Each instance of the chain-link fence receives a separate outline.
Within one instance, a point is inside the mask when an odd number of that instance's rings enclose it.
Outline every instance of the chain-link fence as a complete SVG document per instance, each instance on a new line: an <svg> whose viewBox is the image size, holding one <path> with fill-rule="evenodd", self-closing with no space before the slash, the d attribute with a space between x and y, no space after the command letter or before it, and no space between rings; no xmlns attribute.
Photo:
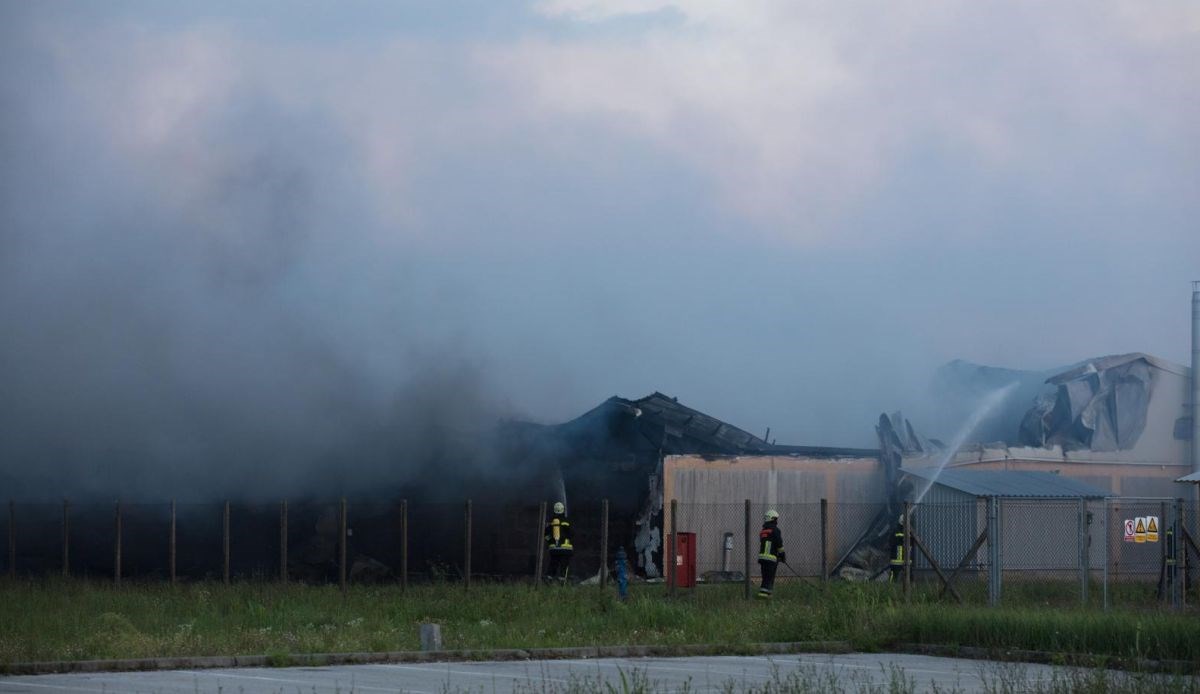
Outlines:
<svg viewBox="0 0 1200 694"><path fill-rule="evenodd" d="M1187 607L1200 607L1200 578L1197 574L1200 569L1200 520L1200 506L1194 502L1180 504L1179 532L1174 539L1177 545L1176 551L1179 561L1176 573L1180 588L1180 602Z"/></svg>
<svg viewBox="0 0 1200 694"><path fill-rule="evenodd" d="M312 583L442 581L534 579L549 512L537 504L339 500L331 501L176 503L8 503L0 513L0 537L5 542L0 558L0 575L25 576L63 575L114 580L294 580ZM624 544L632 557L633 519L616 519L610 527L604 502L581 503L568 510L575 548L568 572L568 580L600 580L602 566L610 566L616 545ZM548 557L542 556L542 572L548 571Z"/></svg>
<svg viewBox="0 0 1200 694"><path fill-rule="evenodd" d="M1184 606L1190 599L1200 605L1200 587L1191 575L1200 569L1200 543L1196 542L1199 518L1192 505L1169 499L1002 498L987 497L954 502L931 502L911 506L907 533L895 508L880 504L776 504L788 562L779 569L778 577L827 577L852 557L858 563L857 580L902 582L906 555L911 585L926 594L965 603L1112 606L1121 607ZM748 556L749 580L758 581L758 533L767 504L745 502L741 504L677 504L674 513L679 532L695 535L695 574L700 583L745 579ZM673 524L669 517L663 521L669 534Z"/></svg>
<svg viewBox="0 0 1200 694"><path fill-rule="evenodd" d="M549 504L334 500L261 503L10 503L0 510L0 536L8 541L0 557L0 574L27 576L63 575L114 580L289 580L316 583L531 581L550 570L543 539ZM1126 498L1100 499L983 498L912 505L906 540L895 508L880 503L776 504L787 560L776 577L781 581L851 576L857 580L899 581L904 572L896 562L898 543L904 543L911 586L948 600L984 604L1084 605L1127 608L1167 606L1200 608L1200 508L1190 501ZM758 537L767 504L747 501L723 504L668 504L659 519L662 541L653 555L658 566L671 562L670 535L675 529L694 540L695 563L691 573L699 584L759 580ZM634 564L635 518L630 514L610 515L604 502L581 502L569 508L575 549L568 575L570 582L598 582L605 578L620 545ZM837 570L852 558L859 568L848 574Z"/></svg>
<svg viewBox="0 0 1200 694"><path fill-rule="evenodd" d="M927 582L938 581L940 595L949 595L965 602L983 602L987 600L991 561L988 545L988 503L983 501L925 503L912 507L910 514L911 539L909 543L914 580Z"/></svg>

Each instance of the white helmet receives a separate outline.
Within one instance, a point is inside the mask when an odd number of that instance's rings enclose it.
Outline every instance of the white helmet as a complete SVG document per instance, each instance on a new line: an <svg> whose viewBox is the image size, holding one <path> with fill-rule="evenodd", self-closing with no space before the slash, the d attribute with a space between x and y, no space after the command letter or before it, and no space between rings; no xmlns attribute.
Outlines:
<svg viewBox="0 0 1200 694"><path fill-rule="evenodd" d="M565 514L565 505L561 502L555 502L553 506L553 512L556 514Z"/></svg>
<svg viewBox="0 0 1200 694"><path fill-rule="evenodd" d="M767 521L777 520L779 517L779 513L775 510L772 509L767 511L764 515L764 520Z"/></svg>

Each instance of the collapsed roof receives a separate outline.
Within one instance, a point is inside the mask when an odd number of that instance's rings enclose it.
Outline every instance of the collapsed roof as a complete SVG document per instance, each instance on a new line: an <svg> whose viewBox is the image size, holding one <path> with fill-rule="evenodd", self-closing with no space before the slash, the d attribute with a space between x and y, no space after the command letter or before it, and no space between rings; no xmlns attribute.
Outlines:
<svg viewBox="0 0 1200 694"><path fill-rule="evenodd" d="M1019 440L1023 445L1038 446L1060 445L1065 449L1089 449L1095 451L1127 450L1134 447L1145 428L1148 408L1156 381L1156 371L1166 371L1186 375L1186 369L1141 352L1093 359L1047 379L1048 390L1039 396L1023 418L1019 431Z"/></svg>
<svg viewBox="0 0 1200 694"><path fill-rule="evenodd" d="M634 400L614 396L573 420L558 425L541 425L511 422L510 426L523 430L523 438L538 448L541 453L580 460L615 461L646 457L658 460L661 456L684 454L720 456L733 455L784 455L820 457L877 456L878 450L829 447L781 445L771 443L733 425L679 403L677 399L656 391L648 396Z"/></svg>
<svg viewBox="0 0 1200 694"><path fill-rule="evenodd" d="M992 415L984 419L976 429L974 439L982 442L1001 441L1007 444L1044 448L1058 446L1064 450L1119 451L1130 450L1136 445L1146 427L1149 406L1160 374L1167 373L1182 377L1189 375L1187 368L1142 352L1092 358L1064 368L1045 371L1025 371L984 366L958 360L941 367L935 377L934 390L945 410L964 418L986 394L1014 382L1018 384L1016 392Z"/></svg>

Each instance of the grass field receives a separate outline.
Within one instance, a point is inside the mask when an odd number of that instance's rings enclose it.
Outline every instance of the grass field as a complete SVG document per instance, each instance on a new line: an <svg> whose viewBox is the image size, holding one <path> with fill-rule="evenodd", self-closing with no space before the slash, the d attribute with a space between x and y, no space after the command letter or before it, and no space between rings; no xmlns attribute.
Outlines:
<svg viewBox="0 0 1200 694"><path fill-rule="evenodd" d="M883 650L901 642L1040 650L1056 653L1182 660L1200 664L1200 621L1193 615L1043 607L995 609L920 601L907 606L891 586L833 583L824 588L798 582L781 585L771 603L744 601L740 586L708 586L667 599L662 586L636 586L627 604L595 587L547 587L537 590L525 585L474 585L468 593L458 584L414 586L405 593L393 586L355 586L344 595L335 587L258 583L165 585L132 583L121 587L79 580L0 581L0 662L169 656L408 650L418 648L418 625L426 620L441 623L447 649L516 648L635 644L739 644L768 641L846 640L859 650Z"/></svg>

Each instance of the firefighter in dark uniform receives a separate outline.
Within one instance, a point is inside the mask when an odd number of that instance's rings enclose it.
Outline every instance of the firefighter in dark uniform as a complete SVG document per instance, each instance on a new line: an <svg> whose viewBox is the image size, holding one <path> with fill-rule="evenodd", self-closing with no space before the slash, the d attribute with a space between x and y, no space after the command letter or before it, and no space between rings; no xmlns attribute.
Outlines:
<svg viewBox="0 0 1200 694"><path fill-rule="evenodd" d="M764 516L764 521L760 535L759 555L758 560L761 572L761 585L756 597L763 599L771 598L778 562L786 562L786 555L784 551L782 535L778 527L778 520L779 514L774 510L768 510Z"/></svg>
<svg viewBox="0 0 1200 694"><path fill-rule="evenodd" d="M569 566L573 551L571 527L566 515L565 506L562 502L556 502L553 507L553 515L545 530L545 539L549 556L548 569L548 576L563 581L567 579L569 572Z"/></svg>
<svg viewBox="0 0 1200 694"><path fill-rule="evenodd" d="M904 555L905 535L906 530L904 514L900 514L895 532L892 539L892 555L889 568L890 573L889 578L890 582L895 582L902 581L903 577L906 558Z"/></svg>

